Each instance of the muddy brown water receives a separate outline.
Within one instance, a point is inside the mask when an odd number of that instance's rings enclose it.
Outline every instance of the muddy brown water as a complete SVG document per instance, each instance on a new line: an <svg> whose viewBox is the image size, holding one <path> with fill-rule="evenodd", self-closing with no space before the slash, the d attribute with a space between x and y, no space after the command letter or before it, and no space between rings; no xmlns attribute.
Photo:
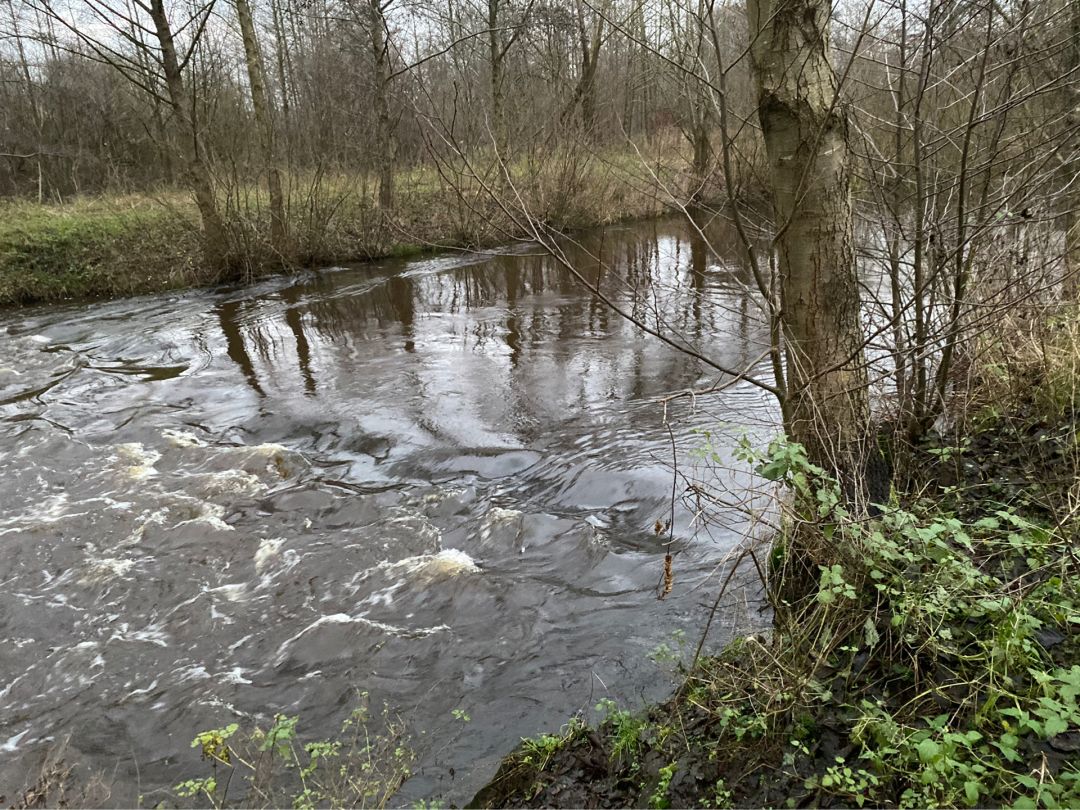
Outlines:
<svg viewBox="0 0 1080 810"><path fill-rule="evenodd" d="M117 804L169 802L169 787L204 771L189 743L197 731L234 721L265 724L276 712L299 714L303 736L326 737L347 717L359 688L406 719L419 760L399 800L465 801L522 736L549 731L606 696L631 707L670 691L671 674L649 654L678 630L696 636L726 568L725 556L747 528L741 511L716 507L704 523L683 502L675 509L673 592L657 600L666 542L652 527L671 512L673 446L680 473L737 497L748 482L730 457L739 435L769 436L777 412L768 396L745 382L709 398L677 400L667 408L670 436L657 397L715 381L715 374L617 317L533 246L520 244L494 255L449 255L326 270L249 286L0 313L0 793L12 797L49 747L69 737L69 757L104 771ZM729 367L754 362L768 339L736 258L717 262L679 221L657 221L587 233L580 241L609 264L601 283L612 298L650 320L642 299L656 303L670 325ZM734 624L755 622L755 606L734 596L723 608L714 639L719 644ZM595 274L596 262L583 249L569 248L577 267ZM721 471L700 451L707 445L731 471Z"/></svg>

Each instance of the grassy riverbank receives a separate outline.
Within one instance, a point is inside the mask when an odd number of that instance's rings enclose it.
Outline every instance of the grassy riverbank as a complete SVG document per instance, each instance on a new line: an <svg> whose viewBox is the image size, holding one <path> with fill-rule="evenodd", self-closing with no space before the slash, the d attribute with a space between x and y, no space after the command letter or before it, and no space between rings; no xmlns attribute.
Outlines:
<svg viewBox="0 0 1080 810"><path fill-rule="evenodd" d="M84 199L58 207L11 201L0 203L0 304L25 303L97 295L123 295L210 282L213 278L200 269L200 244L191 212L174 210L162 202L148 198L120 197L109 199Z"/></svg>
<svg viewBox="0 0 1080 810"><path fill-rule="evenodd" d="M784 445L775 445L765 461L792 493L791 519L820 534L825 552L818 593L804 605L779 607L775 629L770 635L741 638L691 668L673 698L639 716L608 704L606 721L595 729L575 720L558 733L523 742L473 803L484 806L640 807L967 806L1055 807L1080 805L1080 559L1076 552L1078 450L1076 423L1080 325L1074 314L979 347L974 381L955 399L952 431L914 449L894 481L893 497L872 520L856 520L842 509L836 485Z"/></svg>
<svg viewBox="0 0 1080 810"><path fill-rule="evenodd" d="M264 192L257 187L221 193L220 205L228 231L230 260L227 270L209 270L201 258L197 211L187 193L176 190L81 199L56 205L17 201L0 202L0 305L134 294L251 278L290 267L368 260L440 248L493 246L525 235L520 227L484 188L498 185L498 175L480 181L462 176L451 182L444 173L428 168L400 172L397 176L395 206L387 213L374 203L375 188L361 176L288 176L286 183L289 256L283 257L269 248L269 206ZM509 190L504 195L525 207L533 218L560 229L574 229L657 215L665 210L665 196L652 173L634 154L567 154L515 168L515 185L524 190L519 201ZM662 175L674 188L680 185L678 149L670 148Z"/></svg>

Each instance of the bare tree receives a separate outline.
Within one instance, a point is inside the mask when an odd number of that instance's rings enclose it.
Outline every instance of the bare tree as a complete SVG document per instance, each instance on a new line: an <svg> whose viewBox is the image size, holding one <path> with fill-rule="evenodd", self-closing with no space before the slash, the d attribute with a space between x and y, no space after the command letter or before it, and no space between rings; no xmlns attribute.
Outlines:
<svg viewBox="0 0 1080 810"><path fill-rule="evenodd" d="M271 245L278 255L284 258L290 256L284 199L275 128L271 115L270 101L266 88L264 68L261 51L256 34L251 7L249 0L234 0L240 28L255 120L259 131L261 149L266 168L270 207L271 227L270 233Z"/></svg>
<svg viewBox="0 0 1080 810"><path fill-rule="evenodd" d="M389 84L391 80L391 45L386 14L393 0L368 0L369 18L373 72L373 87L376 128L376 153L378 162L379 188L379 204L382 209L389 210L393 207L394 191L394 167L395 147L389 97Z"/></svg>
<svg viewBox="0 0 1080 810"><path fill-rule="evenodd" d="M50 0L28 0L38 9L69 30L88 49L93 58L115 69L130 82L152 95L157 93L155 87L147 84L145 71L148 64L154 65L162 80L183 164L186 183L193 195L201 220L205 257L211 266L224 267L228 260L228 242L225 227L219 211L201 129L195 117L193 99L183 75L184 68L203 33L212 8L212 3L197 8L182 27L193 30L190 44L181 58L164 0L131 0L141 19L132 18L125 11L103 0L85 0L84 8L92 17L92 24L78 24ZM132 28L145 32L154 38L157 47L150 47L142 38L131 33ZM135 49L143 58L132 57L120 49L124 46ZM116 39L112 43L98 30L107 32Z"/></svg>

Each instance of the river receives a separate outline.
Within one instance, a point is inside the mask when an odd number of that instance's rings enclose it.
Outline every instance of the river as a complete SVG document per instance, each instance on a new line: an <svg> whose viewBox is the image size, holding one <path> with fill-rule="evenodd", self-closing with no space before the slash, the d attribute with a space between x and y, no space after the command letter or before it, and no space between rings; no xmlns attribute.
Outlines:
<svg viewBox="0 0 1080 810"><path fill-rule="evenodd" d="M189 742L198 730L233 722L265 724L277 712L300 715L300 734L325 738L348 716L357 688L405 718L418 758L401 800L431 797L461 803L482 783L521 736L551 730L605 696L632 707L670 691L671 675L648 654L681 630L693 644L748 521L741 509L714 507L704 521L679 499L670 547L676 552L672 592L657 599L669 537L653 529L671 513L673 451L681 475L738 494L747 481L730 454L744 432L761 441L775 430L776 410L768 395L743 381L714 396L676 399L665 409L657 398L715 381L716 373L640 331L599 302L532 244L488 254L455 254L328 269L251 285L0 313L0 789L10 801L51 745L69 737L68 758L104 771L116 805L157 804L180 779L204 772ZM732 368L754 362L768 341L737 259L717 262L681 221L659 220L586 233L568 255L591 278L602 255L601 286L612 299L648 320L647 300L709 356ZM733 588L711 641L761 620L751 593ZM733 244L732 234L716 231L714 244Z"/></svg>

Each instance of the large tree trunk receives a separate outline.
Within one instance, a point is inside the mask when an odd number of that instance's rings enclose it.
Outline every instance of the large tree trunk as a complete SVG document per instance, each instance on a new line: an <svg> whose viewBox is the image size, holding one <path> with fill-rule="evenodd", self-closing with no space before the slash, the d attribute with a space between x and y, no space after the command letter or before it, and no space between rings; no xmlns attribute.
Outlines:
<svg viewBox="0 0 1080 810"><path fill-rule="evenodd" d="M829 0L747 0L752 66L758 92L759 113L769 165L777 232L774 240L781 286L781 318L787 367L783 414L788 437L804 446L811 461L838 475L851 509L866 507L868 489L880 499L879 484L887 482L879 456L869 454L868 374L865 368L850 192L847 119L837 96L837 78L829 60ZM774 558L772 590L776 606L791 605L797 612L777 611L778 622L799 621L800 609L818 590L819 566L835 558L829 537L809 523L795 522ZM817 503L799 503L796 508L811 522L817 514Z"/></svg>
<svg viewBox="0 0 1080 810"><path fill-rule="evenodd" d="M711 158L712 153L709 128L708 111L704 105L694 102L697 108L693 112L692 128L690 133L693 150L692 164L691 168L693 193L692 198L694 202L704 202L707 196L706 188L710 176Z"/></svg>
<svg viewBox="0 0 1080 810"><path fill-rule="evenodd" d="M697 78L687 77L685 83L689 113L689 130L687 134L691 144L693 152L691 167L691 177L692 201L699 203L704 202L707 196L706 188L710 177L712 150L710 133L711 127L711 101L708 96L709 88ZM698 23L699 28L694 56L695 63L701 63L703 56L703 37L702 24Z"/></svg>
<svg viewBox="0 0 1080 810"><path fill-rule="evenodd" d="M781 280L782 316L788 372L785 425L790 437L806 446L812 461L839 471L849 483L856 482L868 429L869 413L849 183L848 128L844 110L837 97L837 78L829 60L828 38L830 3L825 0L748 0L747 9L752 45L751 58L758 91L760 119L769 162L777 229L776 248Z"/></svg>
<svg viewBox="0 0 1080 810"><path fill-rule="evenodd" d="M271 5L272 9L275 43L275 55L278 89L281 101L282 116L284 120L283 128L287 136L289 132L289 76L291 72L284 22L282 18L282 11L278 2L274 0Z"/></svg>
<svg viewBox="0 0 1080 810"><path fill-rule="evenodd" d="M163 174L166 185L172 188L176 183L176 173L174 167L174 150L161 98L156 90L159 86L159 76L151 62L150 50L145 42L144 29L136 23L138 9L131 0L126 0L125 7L130 18L128 33L132 41L140 43L135 49L134 55L142 74L146 87L155 88L155 92L151 94L152 116L161 157Z"/></svg>
<svg viewBox="0 0 1080 810"><path fill-rule="evenodd" d="M906 176L905 147L908 132L906 78L908 69L907 48L907 5L903 0L899 5L900 36L896 54L897 62L891 90L894 99L893 140L893 162L896 174L887 181L891 212L887 235L887 248L889 265L891 314L893 343L894 377L898 402L904 407L908 400L908 377L907 373L903 257L903 233L904 213L909 206L906 198L910 191Z"/></svg>
<svg viewBox="0 0 1080 810"><path fill-rule="evenodd" d="M271 221L270 239L272 248L280 257L287 260L289 252L280 169L278 163L275 132L271 118L261 55L248 0L235 0L237 14L241 32L254 113L267 174Z"/></svg>
<svg viewBox="0 0 1080 810"><path fill-rule="evenodd" d="M709 179L712 153L710 132L712 120L712 103L709 86L696 75L697 66L704 64L706 47L705 30L708 8L703 1L699 0L695 14L687 16L687 52L685 58L689 63L691 72L683 78L689 113L689 126L687 135L693 150L691 168L692 200L699 203L705 201L707 184Z"/></svg>
<svg viewBox="0 0 1080 810"><path fill-rule="evenodd" d="M162 65L174 120L178 131L178 142L183 147L186 179L193 193L201 217L205 257L211 267L222 268L227 262L227 241L224 225L217 207L209 169L204 159L200 135L191 115L192 105L183 78L171 29L164 6L164 0L151 0L150 9L161 53Z"/></svg>

